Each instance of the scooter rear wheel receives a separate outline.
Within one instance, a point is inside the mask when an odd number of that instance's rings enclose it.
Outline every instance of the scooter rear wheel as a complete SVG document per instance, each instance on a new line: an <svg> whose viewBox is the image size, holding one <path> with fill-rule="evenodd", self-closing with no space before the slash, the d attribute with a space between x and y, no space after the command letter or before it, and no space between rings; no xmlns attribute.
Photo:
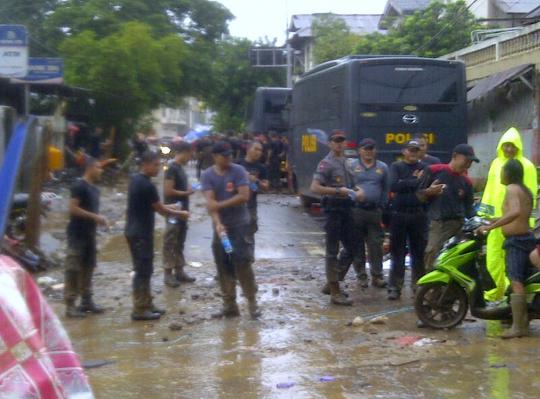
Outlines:
<svg viewBox="0 0 540 399"><path fill-rule="evenodd" d="M468 310L468 298L466 292L459 285L455 284L431 283L432 284L421 285L418 290L415 297L415 308L418 318L427 326L437 329L452 328L460 324L466 315Z"/></svg>

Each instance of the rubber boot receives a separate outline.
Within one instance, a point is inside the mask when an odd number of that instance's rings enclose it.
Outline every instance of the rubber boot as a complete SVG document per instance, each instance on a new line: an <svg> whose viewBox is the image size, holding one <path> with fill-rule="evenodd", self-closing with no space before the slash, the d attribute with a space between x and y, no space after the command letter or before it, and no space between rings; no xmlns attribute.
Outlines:
<svg viewBox="0 0 540 399"><path fill-rule="evenodd" d="M255 298L254 298L250 300L248 298L248 307L251 318L254 320L258 319L262 314L262 313L257 304L257 302Z"/></svg>
<svg viewBox="0 0 540 399"><path fill-rule="evenodd" d="M179 282L193 283L197 279L187 274L184 270L184 266L180 266L175 268L176 276L176 280Z"/></svg>
<svg viewBox="0 0 540 399"><path fill-rule="evenodd" d="M173 269L164 269L164 284L169 287L174 288L179 287L180 284L173 274Z"/></svg>
<svg viewBox="0 0 540 399"><path fill-rule="evenodd" d="M330 295L330 287L328 283L326 283L321 290L321 294L322 293L325 295ZM342 296L349 297L349 294L340 288Z"/></svg>
<svg viewBox="0 0 540 399"><path fill-rule="evenodd" d="M528 335L528 308L526 299L526 295L522 294L511 294L511 300L512 318L513 320L511 328L506 330L501 334L501 338L506 339L522 337Z"/></svg>
<svg viewBox="0 0 540 399"><path fill-rule="evenodd" d="M336 305L345 306L352 306L352 301L342 294L340 290L339 283L340 282L329 282L330 291L331 299L331 303Z"/></svg>
<svg viewBox="0 0 540 399"><path fill-rule="evenodd" d="M365 271L358 274L357 275L357 279L359 284L361 288L366 288L369 286L369 282L367 274L366 275Z"/></svg>
<svg viewBox="0 0 540 399"><path fill-rule="evenodd" d="M79 277L79 281L82 299L79 308L80 311L84 312L88 312L92 313L97 314L103 313L105 309L95 304L93 301L92 279L94 270L93 268L89 268L81 270Z"/></svg>
<svg viewBox="0 0 540 399"><path fill-rule="evenodd" d="M132 320L138 321L155 320L159 319L162 314L154 312L148 307L148 301L146 291L144 286L141 282L137 283L134 282L133 293L133 311L131 315Z"/></svg>
<svg viewBox="0 0 540 399"><path fill-rule="evenodd" d="M258 307L256 298L256 294L258 290L251 262L246 264L241 264L236 267L236 273L241 287L244 295L248 301L248 307L250 315L252 319L256 319L261 316L261 312Z"/></svg>
<svg viewBox="0 0 540 399"><path fill-rule="evenodd" d="M371 283L372 286L376 288L385 288L387 287L387 283L382 276L372 276Z"/></svg>
<svg viewBox="0 0 540 399"><path fill-rule="evenodd" d="M79 310L83 312L98 314L104 313L105 309L102 307L94 303L92 296L86 296L88 297L83 297L81 301L81 305L79 306Z"/></svg>
<svg viewBox="0 0 540 399"><path fill-rule="evenodd" d="M228 318L236 317L240 316L239 308L236 302L236 282L235 278L231 276L225 271L218 271L218 277L223 297L223 306L222 310L216 313L212 314L212 318L219 318L223 317Z"/></svg>
<svg viewBox="0 0 540 399"><path fill-rule="evenodd" d="M86 313L85 313L78 309L76 305L74 300L67 300L66 303L66 311L65 313L66 317L71 318L82 318L86 317Z"/></svg>
<svg viewBox="0 0 540 399"><path fill-rule="evenodd" d="M144 290L144 294L145 298L146 308L151 310L151 312L156 313L160 315L164 315L167 311L163 308L157 307L153 302L153 298L151 293L150 282L148 282L145 287Z"/></svg>

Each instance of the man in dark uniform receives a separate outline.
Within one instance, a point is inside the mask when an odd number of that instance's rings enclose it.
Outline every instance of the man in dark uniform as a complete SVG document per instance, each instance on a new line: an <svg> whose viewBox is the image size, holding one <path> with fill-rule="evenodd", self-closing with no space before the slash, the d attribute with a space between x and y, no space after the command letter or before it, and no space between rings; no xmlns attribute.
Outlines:
<svg viewBox="0 0 540 399"><path fill-rule="evenodd" d="M344 279L352 260L360 285L364 288L368 286L368 280L365 267L366 263L365 249L367 245L370 263L371 285L377 288L383 288L387 286L383 276L383 246L384 232L381 225L382 221L382 211L386 206L388 200L389 186L388 168L385 163L376 159L375 141L370 138L365 138L359 144L358 149L359 159L348 159L348 166L353 178L353 182L355 190L362 191L358 195L359 200L354 202L352 211L355 233L355 254L347 256L344 250L340 256L340 262L344 268L342 276Z"/></svg>
<svg viewBox="0 0 540 399"><path fill-rule="evenodd" d="M249 230L250 217L246 205L250 198L248 174L242 166L232 163L232 149L229 143L221 141L215 144L212 150L214 161L214 165L205 170L201 176L202 189L206 199L208 212L212 219L214 232L212 249L216 265L223 298L223 308L221 312L215 314L216 317L239 317L239 311L236 301L236 284L237 279L248 302L250 315L254 319L260 316L256 298L257 287L252 266L254 259L254 249L253 236Z"/></svg>
<svg viewBox="0 0 540 399"><path fill-rule="evenodd" d="M184 270L185 265L184 248L188 227L187 221L176 218L167 218L167 224L163 242L164 282L169 287L178 287L181 281L191 283L195 281L195 278L188 275ZM175 155L174 161L170 162L165 175L163 193L166 204L181 204L181 208L186 211L189 211L189 198L194 192L190 185L184 168L192 157L192 148L190 144L183 141L172 144Z"/></svg>
<svg viewBox="0 0 540 399"><path fill-rule="evenodd" d="M70 220L67 229L68 246L66 260L64 298L66 306L66 316L72 318L85 316L85 312L102 313L103 309L94 303L92 297L92 278L96 263L96 225L108 226L107 218L99 214L99 199L100 193L95 184L99 179L103 171L100 162L94 158L87 158L84 175L72 186L69 207ZM81 296L81 305L78 309L75 305L78 296Z"/></svg>
<svg viewBox="0 0 540 399"><path fill-rule="evenodd" d="M156 188L150 178L158 175L160 167L160 159L159 154L150 151L143 154L141 161L140 172L133 175L129 183L128 192L127 218L125 230L125 235L129 245L135 273L133 279L133 311L131 315L132 320L158 320L165 311L154 306L151 294L151 277L153 273L153 259L154 249L153 245L155 218L154 213L157 212L164 216L171 216L186 220L190 214L184 210L178 210L175 205L165 205L161 202Z"/></svg>
<svg viewBox="0 0 540 399"><path fill-rule="evenodd" d="M428 167L425 185L430 187L418 191L419 198L429 204L429 215L430 221L429 236L424 259L425 267L429 271L433 268L433 264L445 241L458 233L461 229L465 218L471 218L475 213L473 206L473 189L471 180L467 177L467 171L473 162L479 162L472 147L467 144L459 144L453 150L451 161L447 164L432 165ZM442 183L444 187L441 193L431 187Z"/></svg>
<svg viewBox="0 0 540 399"><path fill-rule="evenodd" d="M404 281L406 249L408 242L412 269L411 286L415 290L417 280L425 274L424 264L425 236L428 221L425 204L417 196L417 190L421 187L422 179L425 173L426 165L419 161L420 143L415 140L409 140L402 152L404 160L395 162L390 166L390 189L392 193L392 211L390 227L391 252L392 260L389 283L388 300L396 300L400 298Z"/></svg>
<svg viewBox="0 0 540 399"><path fill-rule="evenodd" d="M281 161L284 154L284 149L283 144L277 132L271 132L270 135L270 141L269 145L267 162L269 174L270 185L273 190L276 190L277 193L280 193L281 189Z"/></svg>
<svg viewBox="0 0 540 399"><path fill-rule="evenodd" d="M263 149L262 143L255 141L247 143L247 152L245 157L235 162L244 167L248 173L250 182L250 199L247 205L248 210L250 214L250 231L254 236L258 229L257 195L259 191L265 192L269 189L268 172L266 166L259 161L262 155Z"/></svg>
<svg viewBox="0 0 540 399"><path fill-rule="evenodd" d="M354 253L353 244L353 226L351 216L351 208L352 202L351 197L352 177L346 167L346 159L344 155L346 136L344 132L339 130L333 130L329 136L329 143L330 153L319 163L311 185L311 191L322 196L322 204L327 218L325 226L326 238L326 275L331 297L331 303L338 305L351 306L352 302L340 291L339 282L341 270L337 256L339 251L340 241L349 253Z"/></svg>

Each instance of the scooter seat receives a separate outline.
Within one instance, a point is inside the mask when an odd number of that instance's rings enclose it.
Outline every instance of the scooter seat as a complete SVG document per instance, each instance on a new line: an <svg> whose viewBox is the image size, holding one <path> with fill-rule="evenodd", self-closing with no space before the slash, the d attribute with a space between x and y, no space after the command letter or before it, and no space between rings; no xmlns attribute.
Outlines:
<svg viewBox="0 0 540 399"><path fill-rule="evenodd" d="M526 280L525 285L534 284L540 284L540 272L537 272L531 276Z"/></svg>

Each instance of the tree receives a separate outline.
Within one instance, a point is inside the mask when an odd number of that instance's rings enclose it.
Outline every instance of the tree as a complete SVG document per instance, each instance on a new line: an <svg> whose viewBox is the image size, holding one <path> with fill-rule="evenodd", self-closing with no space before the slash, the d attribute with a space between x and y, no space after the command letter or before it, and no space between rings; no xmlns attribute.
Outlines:
<svg viewBox="0 0 540 399"><path fill-rule="evenodd" d="M212 67L211 75L213 79L212 85L213 89L206 94L205 99L210 107L217 112L214 122L215 129L222 131L231 129L237 131L242 129L246 120L248 107L252 101L256 88L260 86L284 86L286 79L284 68L255 68L251 66L248 58L249 50L254 44L247 39L229 38L219 44L218 51Z"/></svg>
<svg viewBox="0 0 540 399"><path fill-rule="evenodd" d="M470 42L470 32L481 27L476 21L474 16L468 9L464 1L459 1L454 3L444 4L437 2L431 3L424 11L418 11L411 16L407 17L395 28L391 28L386 35L376 33L361 37L354 49L355 54L396 54L415 55L435 58L468 46Z"/></svg>
<svg viewBox="0 0 540 399"><path fill-rule="evenodd" d="M315 19L312 25L313 36L315 37L314 54L314 59L317 64L323 63L323 62L340 58L344 56L352 54L355 46L359 39L359 36L353 34L343 20L331 14L326 14Z"/></svg>
<svg viewBox="0 0 540 399"><path fill-rule="evenodd" d="M152 29L144 23L130 22L123 25L121 29L116 33L100 38L93 31L85 31L65 40L60 47L61 54L68 60L65 73L67 81L71 84L84 87L93 91L96 99L96 118L100 124L112 126L126 119L136 120L143 115L162 104L172 103L180 99L183 78L182 67L188 50L180 36L171 34L160 38L154 37Z"/></svg>

